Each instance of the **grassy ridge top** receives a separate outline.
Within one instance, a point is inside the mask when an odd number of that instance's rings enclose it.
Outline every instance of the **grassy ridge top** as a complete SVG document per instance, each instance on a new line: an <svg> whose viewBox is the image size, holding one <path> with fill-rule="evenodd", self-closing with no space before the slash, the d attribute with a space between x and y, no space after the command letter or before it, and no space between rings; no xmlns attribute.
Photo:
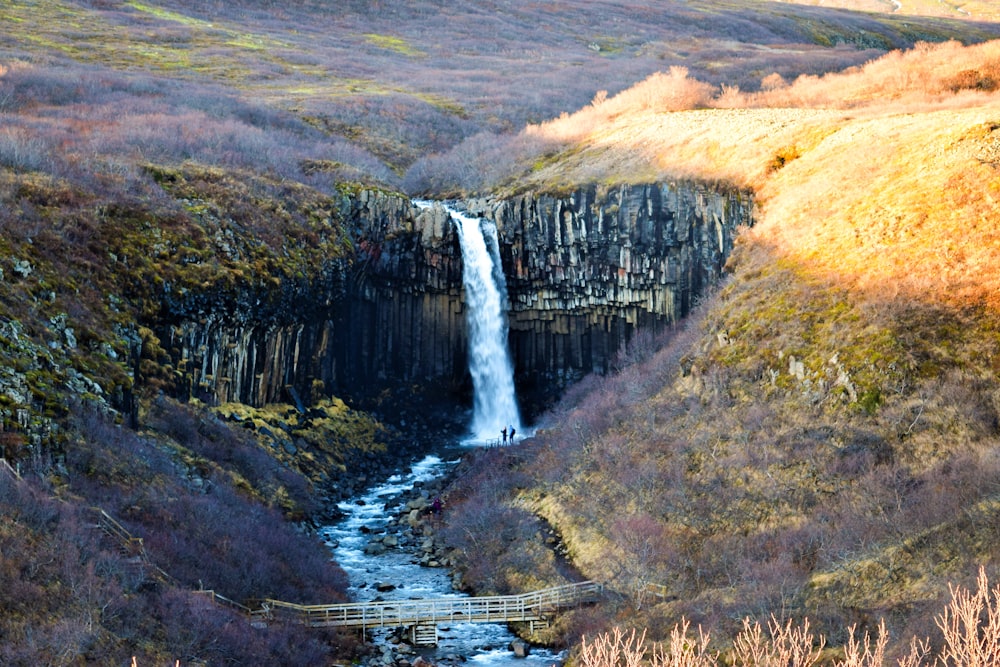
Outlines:
<svg viewBox="0 0 1000 667"><path fill-rule="evenodd" d="M768 91L747 94L731 89L709 102L722 108L665 113L657 109L699 93L700 83L676 71L670 77L653 77L634 88L567 117L527 129L528 133L571 146L517 184L521 187L547 188L596 179L609 183L683 177L733 183L756 190L762 223L749 234L809 271L853 290L883 295L889 285L898 298L996 308L997 281L991 267L1000 265L996 244L998 139L996 122L1000 105L994 89L1000 52L997 42L968 48L952 43L893 54L854 70L822 77L804 77Z"/></svg>

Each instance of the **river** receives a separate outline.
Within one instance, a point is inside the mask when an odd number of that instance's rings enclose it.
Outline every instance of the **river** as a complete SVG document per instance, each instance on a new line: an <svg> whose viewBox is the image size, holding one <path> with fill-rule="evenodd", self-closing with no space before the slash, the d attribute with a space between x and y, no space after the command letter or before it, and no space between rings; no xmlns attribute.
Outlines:
<svg viewBox="0 0 1000 667"><path fill-rule="evenodd" d="M467 445L454 445L416 462L406 474L395 475L357 498L339 505L345 517L338 524L321 529L320 534L332 548L335 559L346 572L350 583L349 593L354 600L460 597L466 594L453 590L451 574L447 569L420 566L416 553L404 548L386 550L385 554L373 555L366 553L366 548L373 535L380 535L395 515L386 509L397 497L409 493L416 484L428 482L445 474L451 466L456 464ZM534 647L526 658L516 658L508 646L515 637L504 624L454 624L440 627L438 647L417 647L416 653L435 663L471 662L488 667L547 667L562 661L563 654ZM377 645L386 643L391 630L369 632L368 638ZM394 586L392 590L376 591L377 582Z"/></svg>

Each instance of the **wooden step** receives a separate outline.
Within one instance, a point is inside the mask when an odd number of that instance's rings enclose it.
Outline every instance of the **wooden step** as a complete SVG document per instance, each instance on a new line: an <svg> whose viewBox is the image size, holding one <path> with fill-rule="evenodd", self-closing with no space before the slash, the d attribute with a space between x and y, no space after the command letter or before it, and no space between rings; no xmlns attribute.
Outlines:
<svg viewBox="0 0 1000 667"><path fill-rule="evenodd" d="M438 643L438 629L436 624L418 624L411 627L411 641L414 645L421 646L436 646Z"/></svg>

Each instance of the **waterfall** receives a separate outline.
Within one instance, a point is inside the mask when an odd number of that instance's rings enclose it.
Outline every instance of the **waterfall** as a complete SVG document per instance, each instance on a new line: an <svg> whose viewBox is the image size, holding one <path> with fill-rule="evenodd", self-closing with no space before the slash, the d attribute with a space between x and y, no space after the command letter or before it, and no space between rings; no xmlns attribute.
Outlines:
<svg viewBox="0 0 1000 667"><path fill-rule="evenodd" d="M473 441L494 441L500 439L502 430L513 427L523 435L527 435L521 425L513 378L513 368L507 344L508 329L505 309L507 300L505 277L501 265L497 228L491 221L469 216L445 206L455 226L462 251L466 317L468 329L468 365L473 384L473 415L471 428ZM427 201L414 201L419 208L429 208L435 204Z"/></svg>
<svg viewBox="0 0 1000 667"><path fill-rule="evenodd" d="M469 333L469 370L473 380L474 403L472 433L475 440L493 440L499 438L502 430L511 426L522 432L514 387L512 364L507 346L506 293L505 277L501 268L497 230L492 222L448 210L455 221L463 257L463 281L465 289L466 316Z"/></svg>

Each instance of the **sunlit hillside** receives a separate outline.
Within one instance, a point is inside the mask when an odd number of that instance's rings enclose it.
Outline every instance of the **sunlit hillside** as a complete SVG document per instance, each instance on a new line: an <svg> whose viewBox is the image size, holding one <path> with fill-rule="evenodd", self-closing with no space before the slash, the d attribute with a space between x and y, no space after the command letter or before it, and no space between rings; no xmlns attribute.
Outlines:
<svg viewBox="0 0 1000 667"><path fill-rule="evenodd" d="M996 168L1000 152L994 119L1000 111L1000 42L973 47L923 45L904 54L893 54L851 71L821 77L805 77L763 92L744 94L732 89L695 102L716 108L662 113L679 92L697 89L698 83L680 73L650 79L628 91L575 114L526 130L556 143L571 142L564 159L555 158L517 183L519 187L558 187L594 179L607 183L680 177L721 181L755 189L763 221L752 233L816 275L881 299L887 291L902 298L997 308L998 279L991 267L1000 266L997 242Z"/></svg>
<svg viewBox="0 0 1000 667"><path fill-rule="evenodd" d="M427 186L418 163L467 139L516 132L527 122L538 122L582 107L601 89L614 94L657 71L680 65L705 82L755 89L767 73L790 77L835 71L922 40L975 42L1000 36L1000 26L971 19L876 14L749 0L692 0L688 2L622 2L500 3L464 0L443 5L430 1L308 2L279 5L261 0L209 4L175 0L153 2L66 0L10 1L0 6L0 61L90 81L109 71L215 88L224 97L289 113L367 155L351 155L342 147L331 160L349 167L333 171L343 178L379 179L393 183L417 165L404 183L419 190ZM196 110L218 114L224 105Z"/></svg>
<svg viewBox="0 0 1000 667"><path fill-rule="evenodd" d="M659 641L682 616L709 629L721 648L741 629L741 619L808 618L836 652L851 625L873 630L884 617L893 651L904 653L912 636L931 637L950 582L971 584L981 564L994 576L1000 566L996 477L1000 469L1000 283L1000 173L998 167L1000 100L994 78L1000 47L947 44L893 55L841 74L778 82L763 93L711 90L683 71L667 72L573 114L526 130L549 141L551 153L528 165L507 187L558 190L580 181L616 182L680 178L751 189L757 196L758 223L741 235L727 285L684 324L661 341L637 340L618 374L585 382L544 420L539 435L517 455L485 454L481 476L454 494L497 507L496 516L477 520L522 522L525 508L543 515L555 528L584 576L605 581L628 600L600 621L593 615L577 618L579 632L618 624L648 628ZM498 547L496 582L504 583L505 548ZM488 470L512 470L508 487Z"/></svg>

